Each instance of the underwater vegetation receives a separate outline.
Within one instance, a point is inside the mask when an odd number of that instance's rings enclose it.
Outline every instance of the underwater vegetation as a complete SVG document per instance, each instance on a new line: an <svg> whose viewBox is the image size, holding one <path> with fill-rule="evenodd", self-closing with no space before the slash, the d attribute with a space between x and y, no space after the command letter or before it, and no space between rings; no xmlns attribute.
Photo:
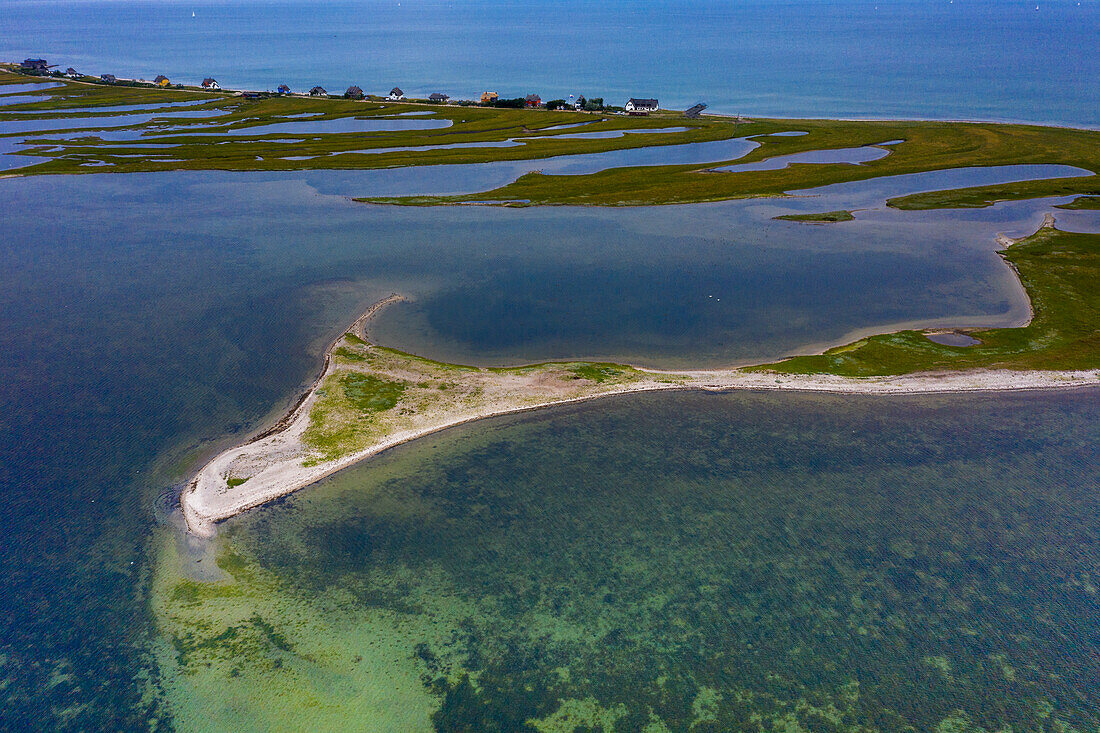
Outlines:
<svg viewBox="0 0 1100 733"><path fill-rule="evenodd" d="M1100 517L1093 498L1100 474L1094 458L1100 403L1077 394L864 398L799 395L647 395L482 422L423 439L299 494L228 522L218 563L230 580L201 584L179 579L158 594L182 675L268 689L279 674L309 666L314 680L338 678L350 697L356 669L373 664L413 672L430 709L416 720L434 730L958 731L1092 731L1100 724L1100 592L1097 587ZM303 630L324 611L328 648ZM344 711L381 730L387 728L362 707ZM244 596L253 599L230 614L227 605ZM322 712L340 703L313 701Z"/></svg>

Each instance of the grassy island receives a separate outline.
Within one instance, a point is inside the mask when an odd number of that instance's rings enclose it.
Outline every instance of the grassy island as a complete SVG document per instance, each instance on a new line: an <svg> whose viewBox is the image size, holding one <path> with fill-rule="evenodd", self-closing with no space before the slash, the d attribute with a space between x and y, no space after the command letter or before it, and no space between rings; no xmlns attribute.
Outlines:
<svg viewBox="0 0 1100 733"><path fill-rule="evenodd" d="M0 69L0 96L5 86L45 80L56 86L19 94L34 100L0 106L0 138L18 141L16 154L28 162L5 175L27 175L194 170L281 170L363 169L526 160L745 138L757 146L735 161L744 165L798 153L874 146L890 151L879 159L859 164L795 164L771 170L718 171L735 160L717 160L691 164L614 167L583 175L552 175L533 171L500 188L458 196L421 196L359 199L376 204L425 205L461 204L626 206L689 203L763 196L783 196L789 191L830 184L952 168L1022 164L1056 164L1080 167L1087 175L923 193L892 199L888 205L906 209L989 205L995 201L1060 195L1100 197L1100 131L1011 124L949 122L738 119L713 115L695 119L667 110L644 117L566 110L518 109L283 95L247 98L222 91L106 85L87 79L39 79ZM5 133L3 124L17 120L36 122L33 132ZM141 111L119 109L119 105L142 106ZM776 135L793 130L807 133L800 136ZM74 121L95 116L82 128ZM58 130L44 123L57 119Z"/></svg>
<svg viewBox="0 0 1100 733"><path fill-rule="evenodd" d="M849 221L854 219L852 212L845 210L837 210L828 212L805 214L800 214L782 215L774 217L773 219L817 224L824 223L833 223Z"/></svg>

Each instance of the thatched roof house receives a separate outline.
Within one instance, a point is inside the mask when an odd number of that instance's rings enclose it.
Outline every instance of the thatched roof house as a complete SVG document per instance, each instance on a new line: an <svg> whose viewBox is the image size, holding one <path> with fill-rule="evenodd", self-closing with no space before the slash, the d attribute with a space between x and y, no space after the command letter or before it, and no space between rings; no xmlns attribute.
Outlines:
<svg viewBox="0 0 1100 733"><path fill-rule="evenodd" d="M626 111L644 111L646 112L658 110L658 100L650 98L630 98L624 107Z"/></svg>
<svg viewBox="0 0 1100 733"><path fill-rule="evenodd" d="M449 95L442 93L438 93L429 94L429 101L436 103L446 103L450 99Z"/></svg>
<svg viewBox="0 0 1100 733"><path fill-rule="evenodd" d="M319 86L315 86L309 90L309 96L327 96L327 91L323 87Z"/></svg>
<svg viewBox="0 0 1100 733"><path fill-rule="evenodd" d="M364 99L364 92L360 87L356 86L350 86L346 91L344 95L345 98L354 99Z"/></svg>

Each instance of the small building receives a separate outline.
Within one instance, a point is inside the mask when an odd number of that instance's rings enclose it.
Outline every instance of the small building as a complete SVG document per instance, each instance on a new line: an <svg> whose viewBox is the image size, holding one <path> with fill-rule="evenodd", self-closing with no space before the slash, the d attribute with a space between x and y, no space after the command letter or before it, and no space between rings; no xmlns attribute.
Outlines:
<svg viewBox="0 0 1100 733"><path fill-rule="evenodd" d="M443 104L447 103L450 98L447 94L437 92L429 95L429 101L433 103Z"/></svg>
<svg viewBox="0 0 1100 733"><path fill-rule="evenodd" d="M216 80L208 77L204 79L201 83L202 89L208 89L215 90L220 89L220 86Z"/></svg>
<svg viewBox="0 0 1100 733"><path fill-rule="evenodd" d="M541 98L536 94L530 94L525 97L524 101L527 108L538 108L541 104Z"/></svg>
<svg viewBox="0 0 1100 733"><path fill-rule="evenodd" d="M344 97L350 99L362 100L364 97L364 92L360 87L356 86L351 86L345 91Z"/></svg>
<svg viewBox="0 0 1100 733"><path fill-rule="evenodd" d="M79 72L76 71L74 67L70 67L65 70L65 75L70 78L76 78L80 76Z"/></svg>
<svg viewBox="0 0 1100 733"><path fill-rule="evenodd" d="M169 78L163 75L158 75L154 80L155 84L161 87L166 87L170 86L170 82Z"/></svg>
<svg viewBox="0 0 1100 733"><path fill-rule="evenodd" d="M38 74L44 74L48 73L49 67L45 59L40 59L28 58L20 63L20 71L27 73Z"/></svg>
<svg viewBox="0 0 1100 733"><path fill-rule="evenodd" d="M309 96L319 97L323 97L327 96L327 92L323 87L319 86L312 87L309 92Z"/></svg>
<svg viewBox="0 0 1100 733"><path fill-rule="evenodd" d="M703 103L699 103L684 111L684 117L694 119L699 118L703 110L707 108L707 105Z"/></svg>
<svg viewBox="0 0 1100 733"><path fill-rule="evenodd" d="M487 91L482 93L480 100L480 104L488 104L494 102L499 98L499 94L494 91Z"/></svg>
<svg viewBox="0 0 1100 733"><path fill-rule="evenodd" d="M393 101L400 101L406 99L404 92L398 87L394 87L389 93L386 100Z"/></svg>
<svg viewBox="0 0 1100 733"><path fill-rule="evenodd" d="M289 86L285 84L280 84L277 89L277 93L281 95L287 95L291 93Z"/></svg>
<svg viewBox="0 0 1100 733"><path fill-rule="evenodd" d="M116 76L112 74L102 74L100 77L101 81L108 84L113 84L117 82Z"/></svg>
<svg viewBox="0 0 1100 733"><path fill-rule="evenodd" d="M657 99L641 98L630 98L624 106L624 109L628 112L646 112L657 111L659 107Z"/></svg>

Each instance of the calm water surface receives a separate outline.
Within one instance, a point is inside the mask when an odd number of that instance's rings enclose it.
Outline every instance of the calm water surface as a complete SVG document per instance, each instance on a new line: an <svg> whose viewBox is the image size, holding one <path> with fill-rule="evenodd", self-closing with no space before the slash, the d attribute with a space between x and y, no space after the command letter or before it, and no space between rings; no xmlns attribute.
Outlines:
<svg viewBox="0 0 1100 733"><path fill-rule="evenodd" d="M151 79L158 73L193 84L210 75L229 88L273 89L284 82L297 92L319 84L332 91L355 85L382 95L395 85L420 98L441 90L456 98L475 98L488 89L510 98L536 92L545 100L583 94L621 105L630 97L657 97L665 107L683 109L701 100L717 111L774 116L976 118L1100 126L1100 56L1094 52L1100 37L1100 4L1092 0L1031 0L842 0L835 2L772 0L719 1L657 0L474 2L307 2L303 0L265 0L227 4L200 0L159 0L155 2L8 0L0 17L0 59L39 56L89 72Z"/></svg>
<svg viewBox="0 0 1100 733"><path fill-rule="evenodd" d="M211 454L283 407L315 371L318 349L365 304L395 288L417 297L376 324L376 339L397 332L396 345L490 361L605 354L670 365L683 358L706 364L761 357L866 326L906 319L1011 319L1019 290L991 250L993 231L1021 232L1034 227L1048 203L1018 203L976 212L861 212L857 221L831 229L770 221L774 214L818 207L817 198L617 211L460 209L412 210L354 205L338 194L368 193L376 172L357 174L187 174L51 177L0 182L6 206L0 231L0 440L5 593L0 598L6 726L21 727L34 715L46 727L128 727L192 710L184 701L210 706L217 679L204 692L174 674L170 655L157 667L149 650L160 648L143 599L165 571L147 562L152 519L159 495ZM415 669L405 690L420 702L396 709L428 714L449 691L424 687ZM634 455L605 435L591 449L609 457ZM708 451L705 436L675 429L668 436ZM394 185L424 185L437 171L395 176ZM1024 441L1028 459L1049 460L1043 444ZM675 460L660 472L679 482ZM168 690L170 709L148 688Z"/></svg>
<svg viewBox="0 0 1100 733"><path fill-rule="evenodd" d="M795 395L652 395L493 421L428 438L227 525L216 562L236 579L211 596L183 578L163 592L176 598L171 629L203 629L177 640L170 694L181 723L228 728L242 719L232 704L264 696L269 702L254 720L294 724L342 715L380 730L509 730L536 719L552 730L638 730L657 721L674 730L1017 730L1093 730L1100 722L1099 593L1096 586L1100 516L1094 497L1100 474L1094 448L1100 438L1100 393L1092 392L878 399Z"/></svg>
<svg viewBox="0 0 1100 733"><path fill-rule="evenodd" d="M1020 290L993 252L992 234L1029 232L1053 202L1012 203L981 211L906 213L881 209L882 197L933 184L926 178L847 184L793 199L626 211L396 210L352 205L345 196L485 191L537 166L572 174L598 166L738 158L741 142L665 147L589 161L570 159L388 171L56 177L0 182L0 729L89 730L370 727L398 731L543 721L548 729L635 729L659 719L673 729L728 730L766 719L787 730L882 729L1096 729L1098 628L1097 393L875 400L778 395L650 396L479 424L423 440L232 523L213 544L186 544L170 526L173 491L205 458L273 417L313 375L322 346L366 304L396 288L416 297L377 321L374 338L434 356L495 363L577 355L713 364L763 358L914 319L946 325L1011 323L1021 315ZM997 118L1098 126L1098 4L1071 0L942 2L545 3L11 2L0 13L0 59L40 56L87 71L270 88L278 84L474 94L656 96L668 107L707 101L715 111L776 115ZM774 214L871 207L836 228L771 221ZM1022 172L985 170L948 173L953 186ZM1060 226L1100 230L1095 212L1063 212ZM0 170L22 162L15 138L0 138Z"/></svg>

